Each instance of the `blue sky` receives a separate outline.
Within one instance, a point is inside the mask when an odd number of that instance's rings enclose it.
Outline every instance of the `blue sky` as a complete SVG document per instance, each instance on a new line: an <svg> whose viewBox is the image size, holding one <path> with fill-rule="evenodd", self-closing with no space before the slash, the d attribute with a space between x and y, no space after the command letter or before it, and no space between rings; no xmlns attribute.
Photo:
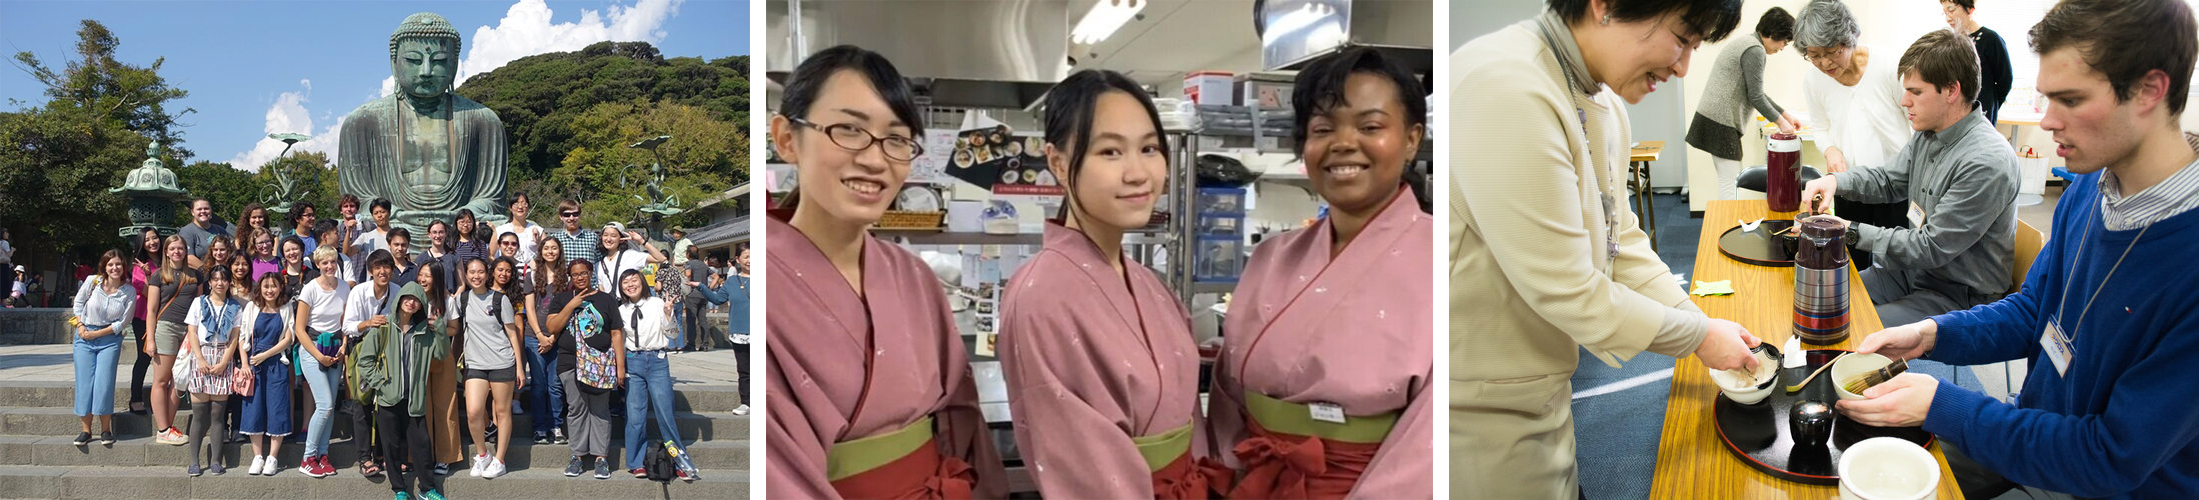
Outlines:
<svg viewBox="0 0 2199 500"><path fill-rule="evenodd" d="M11 67L0 70L0 109L14 110L45 103L40 85L12 62L14 52L29 51L57 70L72 56L80 19L97 19L120 39L119 60L141 66L166 57L161 73L170 84L191 92L170 110L197 109L182 119L184 144L196 152L196 160L251 162L250 168L281 150L281 144L264 138L270 132L284 131L311 134L316 139L298 146L304 150L334 151L333 128L348 111L383 94L384 81L390 77L386 39L406 15L416 12L433 11L447 18L464 38L461 79L523 55L575 49L603 39L652 41L666 57L718 58L749 53L749 2L730 0L607 0L573 1L518 0L412 1L19 1L0 1L0 42Z"/></svg>

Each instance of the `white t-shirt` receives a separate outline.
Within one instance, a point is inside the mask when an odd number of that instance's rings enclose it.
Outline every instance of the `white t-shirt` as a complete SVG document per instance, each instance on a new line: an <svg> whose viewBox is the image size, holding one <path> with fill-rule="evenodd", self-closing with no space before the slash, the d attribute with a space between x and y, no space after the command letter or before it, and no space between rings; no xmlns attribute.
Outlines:
<svg viewBox="0 0 2199 500"><path fill-rule="evenodd" d="M15 251L10 242L6 240L0 240L0 262L11 262L13 252ZM13 271L9 268L8 273Z"/></svg>
<svg viewBox="0 0 2199 500"><path fill-rule="evenodd" d="M1813 139L1818 148L1837 147L1843 154L1850 168L1883 166L1907 143L1913 132L1899 103L1903 91L1897 65L1900 53L1873 50L1863 75L1855 86L1846 86L1819 71L1809 71L1804 78L1814 125L1817 129Z"/></svg>
<svg viewBox="0 0 2199 500"><path fill-rule="evenodd" d="M320 283L319 279L301 285L298 300L308 305L310 314L307 319L307 328L314 333L327 332L338 332L342 325L343 314L345 310L344 302L350 298L351 287L341 279L336 279L335 290L327 290Z"/></svg>
<svg viewBox="0 0 2199 500"><path fill-rule="evenodd" d="M531 262L535 260L538 239L546 236L544 230L538 225L530 221L523 221L525 225L520 227L518 222L511 222L498 226L489 241L493 244L503 233L518 233L519 249L515 257L520 262Z"/></svg>
<svg viewBox="0 0 2199 500"><path fill-rule="evenodd" d="M616 278L628 270L639 270L647 265L650 254L645 251L629 248L613 254L605 256L597 266L596 282L599 288L607 290L617 290L619 285Z"/></svg>

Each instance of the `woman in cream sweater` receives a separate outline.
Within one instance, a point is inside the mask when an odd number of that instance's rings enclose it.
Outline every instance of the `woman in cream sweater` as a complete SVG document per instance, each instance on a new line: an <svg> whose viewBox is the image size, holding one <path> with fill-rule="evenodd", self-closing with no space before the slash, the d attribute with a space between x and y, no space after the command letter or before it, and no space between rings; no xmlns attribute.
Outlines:
<svg viewBox="0 0 2199 500"><path fill-rule="evenodd" d="M1454 121L1450 223L1451 488L1469 498L1576 498L1579 494L1570 408L1570 379L1583 349L1612 365L1644 351L1676 356L1695 354L1711 368L1743 368L1754 364L1746 349L1758 342L1736 323L1706 317L1691 302L1656 255L1628 209L1622 179L1631 139L1625 108L1671 78L1685 76L1692 51L1704 41L1722 39L1738 25L1740 2L1698 2L1694 5L1582 0L1552 0L1544 14L1470 41L1451 56L1452 117L1473 117Z"/></svg>

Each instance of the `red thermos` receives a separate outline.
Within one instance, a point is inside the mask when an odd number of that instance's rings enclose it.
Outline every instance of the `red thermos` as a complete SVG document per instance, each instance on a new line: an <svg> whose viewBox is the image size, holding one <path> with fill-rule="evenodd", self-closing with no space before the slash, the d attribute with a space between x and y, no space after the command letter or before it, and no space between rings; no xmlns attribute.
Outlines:
<svg viewBox="0 0 2199 500"><path fill-rule="evenodd" d="M1798 210L1800 201L1800 188L1798 180L1800 139L1792 133L1775 133L1769 137L1767 149L1767 180L1766 193L1769 209L1774 212L1793 212Z"/></svg>

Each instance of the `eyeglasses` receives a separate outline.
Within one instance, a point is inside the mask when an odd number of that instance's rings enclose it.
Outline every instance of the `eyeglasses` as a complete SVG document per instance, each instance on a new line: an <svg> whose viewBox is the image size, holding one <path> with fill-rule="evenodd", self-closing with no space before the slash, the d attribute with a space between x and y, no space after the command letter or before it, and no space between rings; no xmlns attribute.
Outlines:
<svg viewBox="0 0 2199 500"><path fill-rule="evenodd" d="M911 161L923 152L922 146L912 139L896 135L890 135L882 138L853 124L821 125L801 118L787 117L791 122L825 132L833 143L847 150L859 152L877 144L882 144L881 150L887 158L897 161Z"/></svg>
<svg viewBox="0 0 2199 500"><path fill-rule="evenodd" d="M513 242L505 242L500 245L507 247L517 247L519 243Z"/></svg>

